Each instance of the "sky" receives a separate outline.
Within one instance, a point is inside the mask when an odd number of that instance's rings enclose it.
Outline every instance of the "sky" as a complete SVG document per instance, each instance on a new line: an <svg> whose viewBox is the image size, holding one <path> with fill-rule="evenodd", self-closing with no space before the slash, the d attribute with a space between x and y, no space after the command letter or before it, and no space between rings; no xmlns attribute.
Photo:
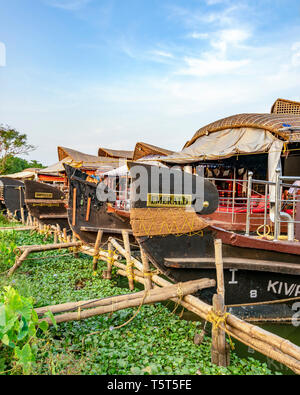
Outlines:
<svg viewBox="0 0 300 395"><path fill-rule="evenodd" d="M63 0L0 0L0 124L8 125L27 135L29 142L37 147L25 159L35 159L47 166L58 161L57 145L96 155L99 147L133 150L136 142L144 142L179 152L198 129L218 119L240 113L268 113L277 97L300 101L300 0Z"/></svg>

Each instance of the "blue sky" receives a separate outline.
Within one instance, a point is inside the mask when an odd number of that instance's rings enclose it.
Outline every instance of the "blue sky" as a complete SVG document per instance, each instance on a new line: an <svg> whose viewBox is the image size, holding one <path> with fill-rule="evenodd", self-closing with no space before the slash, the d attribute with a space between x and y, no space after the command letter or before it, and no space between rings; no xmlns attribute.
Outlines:
<svg viewBox="0 0 300 395"><path fill-rule="evenodd" d="M133 149L136 142L142 141L179 151L198 128L222 117L245 112L268 112L277 97L300 101L300 0L59 0L0 0L0 123L10 125L27 134L31 143L39 148L28 156L49 165L57 161L57 146L62 145L95 155L99 146L118 149Z"/></svg>

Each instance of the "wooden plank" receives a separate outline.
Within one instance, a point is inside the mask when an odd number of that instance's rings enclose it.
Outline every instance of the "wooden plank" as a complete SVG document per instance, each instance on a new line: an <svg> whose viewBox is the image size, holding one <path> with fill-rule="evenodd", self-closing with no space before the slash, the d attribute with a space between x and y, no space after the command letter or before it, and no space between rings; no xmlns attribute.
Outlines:
<svg viewBox="0 0 300 395"><path fill-rule="evenodd" d="M242 270L246 270L263 271L267 272L300 275L300 264L285 263L272 261L258 260L242 258L233 258L227 257L223 259L224 269L234 268ZM211 257L205 258L165 258L165 266L174 268L183 269L200 269L215 268L215 258Z"/></svg>
<svg viewBox="0 0 300 395"><path fill-rule="evenodd" d="M124 230L130 234L132 234L132 229L125 229L109 228L97 227L81 226L80 229L81 231L92 232L96 233L100 230L101 230L105 233L118 234L122 234L123 229Z"/></svg>
<svg viewBox="0 0 300 395"><path fill-rule="evenodd" d="M39 219L63 219L68 218L67 214L44 214L39 216Z"/></svg>
<svg viewBox="0 0 300 395"><path fill-rule="evenodd" d="M89 197L88 200L87 205L86 220L88 223L90 216L91 200L91 197Z"/></svg>
<svg viewBox="0 0 300 395"><path fill-rule="evenodd" d="M52 204L66 204L67 202L66 200L60 199L62 200L54 199L25 199L25 203L35 203Z"/></svg>

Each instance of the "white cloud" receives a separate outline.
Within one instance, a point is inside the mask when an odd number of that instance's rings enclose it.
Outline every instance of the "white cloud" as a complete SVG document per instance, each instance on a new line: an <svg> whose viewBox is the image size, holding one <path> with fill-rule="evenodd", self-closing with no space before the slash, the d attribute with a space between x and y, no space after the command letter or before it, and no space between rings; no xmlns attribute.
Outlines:
<svg viewBox="0 0 300 395"><path fill-rule="evenodd" d="M292 60L291 62L294 67L300 66L300 42L297 42L293 44L291 49L292 51Z"/></svg>
<svg viewBox="0 0 300 395"><path fill-rule="evenodd" d="M160 57L171 58L173 58L174 57L172 53L159 50L154 50L150 52L152 53L152 54Z"/></svg>
<svg viewBox="0 0 300 395"><path fill-rule="evenodd" d="M6 65L6 47L4 43L0 42L0 67L5 67Z"/></svg>
<svg viewBox="0 0 300 395"><path fill-rule="evenodd" d="M207 33L203 33L193 32L187 35L188 38L199 39L205 39L209 38L209 34Z"/></svg>
<svg viewBox="0 0 300 395"><path fill-rule="evenodd" d="M76 11L82 8L83 8L91 2L93 0L46 0L46 3L49 5L53 7L71 11Z"/></svg>
<svg viewBox="0 0 300 395"><path fill-rule="evenodd" d="M204 77L214 75L221 75L230 73L245 66L249 63L249 59L239 60L228 60L219 58L215 56L208 56L202 59L192 58L185 58L185 62L187 67L178 71L178 74L194 76Z"/></svg>

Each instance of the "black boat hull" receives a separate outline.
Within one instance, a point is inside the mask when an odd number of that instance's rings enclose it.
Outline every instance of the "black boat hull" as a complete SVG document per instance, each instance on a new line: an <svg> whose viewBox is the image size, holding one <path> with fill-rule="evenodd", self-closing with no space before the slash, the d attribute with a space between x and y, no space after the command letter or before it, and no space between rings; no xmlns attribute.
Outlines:
<svg viewBox="0 0 300 395"><path fill-rule="evenodd" d="M216 279L215 254L215 239L222 239L223 251L225 291L225 303L230 311L244 319L271 320L293 320L297 315L297 309L300 310L300 243L276 242L269 240L259 239L253 236L245 236L218 228L207 222L202 231L180 232L175 233L171 226L159 227L159 216L155 216L155 211L163 209L153 206L149 207L149 202L138 199L133 187L131 191L132 205L132 211L131 224L138 242L143 248L153 265L172 281L181 282L202 278ZM148 181L148 192L153 195L162 193L162 185L155 186L151 185L150 174L151 166L145 165ZM212 298L216 291L216 287L200 291L198 296L208 304L212 304ZM205 200L211 202L208 207L215 207L214 201L214 194L210 187L205 183ZM176 220L182 216L188 216L185 212L173 207L170 213ZM205 220L205 216L194 212L192 219L197 217ZM151 218L157 221L150 226L146 226ZM160 213L168 215L168 208ZM171 183L170 194L174 193ZM154 229L156 233L148 234Z"/></svg>
<svg viewBox="0 0 300 395"><path fill-rule="evenodd" d="M253 259L254 255L258 253L261 261L286 261L293 262L299 273L299 256L281 253L276 253L269 251L259 251L223 244L223 256L225 263L228 258L234 257L234 264L224 264L225 303L228 307L228 311L244 319L273 320L281 319L292 320L300 307L297 303L297 297L300 303L300 276L289 273L289 269L283 270L286 272L264 271L262 266L257 270L250 270L249 265L245 270L244 259ZM146 237L137 237L138 241L145 251L152 264L173 282L183 282L203 278L216 279L216 270L213 262L214 256L214 240L218 235L212 230L205 230L202 236L196 235L192 236L188 234L182 236L170 235L164 237L156 236L150 238ZM200 291L197 295L208 304L212 304L212 299L216 291L216 287ZM207 257L207 262L195 263L193 258ZM238 265L238 256L242 258Z"/></svg>
<svg viewBox="0 0 300 395"><path fill-rule="evenodd" d="M108 212L108 202L103 202L98 200L96 191L98 183L93 183L88 181L88 175L81 171L65 164L65 168L69 183L68 218L71 229L84 243L94 245L96 240L98 231L103 229L102 243L106 243L109 237L120 237L122 230L126 230L132 234L129 218L121 217L116 214ZM135 240L131 238L132 243Z"/></svg>
<svg viewBox="0 0 300 395"><path fill-rule="evenodd" d="M25 200L28 210L32 217L37 219L42 225L52 225L54 226L59 225L61 229L70 229L67 216L66 201L66 195L59 189L51 185L35 181L25 181Z"/></svg>
<svg viewBox="0 0 300 395"><path fill-rule="evenodd" d="M5 213L8 211L13 215L19 220L22 220L21 212L22 207L24 211L24 218L26 221L27 215L27 209L25 204L24 191L24 182L7 177L0 177L2 188L2 196L3 200L1 202L1 208L3 208Z"/></svg>

